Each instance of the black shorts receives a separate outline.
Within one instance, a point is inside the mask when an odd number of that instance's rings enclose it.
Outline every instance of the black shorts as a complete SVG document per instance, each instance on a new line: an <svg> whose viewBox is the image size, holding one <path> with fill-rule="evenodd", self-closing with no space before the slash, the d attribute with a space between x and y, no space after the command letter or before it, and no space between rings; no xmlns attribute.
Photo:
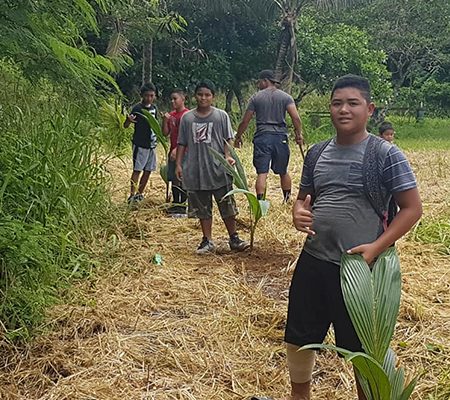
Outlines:
<svg viewBox="0 0 450 400"><path fill-rule="evenodd" d="M253 164L258 174L268 173L270 167L276 175L285 175L287 172L287 167L289 162L290 154L288 135L283 134L269 133L263 133L255 136L253 140L254 147Z"/></svg>
<svg viewBox="0 0 450 400"><path fill-rule="evenodd" d="M293 276L290 289L287 324L285 334L285 341L300 347L307 344L319 344L323 342L332 323L335 331L336 346L353 351L363 351L360 341L354 328L344 302L340 282L340 267L333 263L320 260L302 251Z"/></svg>

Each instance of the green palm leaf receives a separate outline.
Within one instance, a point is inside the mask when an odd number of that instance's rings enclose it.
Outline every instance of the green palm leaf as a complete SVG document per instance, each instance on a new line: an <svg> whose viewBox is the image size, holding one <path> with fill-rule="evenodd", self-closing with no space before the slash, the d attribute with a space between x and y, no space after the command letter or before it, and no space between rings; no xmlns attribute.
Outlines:
<svg viewBox="0 0 450 400"><path fill-rule="evenodd" d="M393 334L398 313L401 290L401 274L396 250L392 247L381 254L374 266L372 274L368 265L360 255L349 255L344 253L342 257L341 282L345 303L358 336L361 341L366 352L373 357L380 363L384 362Z"/></svg>
<svg viewBox="0 0 450 400"><path fill-rule="evenodd" d="M390 392L391 390L389 380L381 365L372 357L367 354L359 352L354 352L331 345L317 344L311 344L301 347L301 349L326 349L333 350L344 356L346 361L352 362L364 379L365 380L361 379L362 387L366 386L365 393L368 399L369 400L390 400ZM364 380L368 384L364 386Z"/></svg>
<svg viewBox="0 0 450 400"><path fill-rule="evenodd" d="M159 123L156 119L151 113L146 110L143 109L142 112L144 114L137 113L135 114L143 115L141 116L145 117L149 124L152 130L155 134L158 142L162 145L165 151L166 156L167 155L169 151L169 146L167 140L167 138L163 135L161 127Z"/></svg>
<svg viewBox="0 0 450 400"><path fill-rule="evenodd" d="M399 397L395 400L408 400L410 397L417 383L417 378L416 378L412 380L403 391L400 397Z"/></svg>
<svg viewBox="0 0 450 400"><path fill-rule="evenodd" d="M393 246L387 250L379 257L374 266L372 276L374 285L375 305L375 326L377 338L376 346L377 353L375 357L379 362L383 362L390 345L396 324L399 309L401 293L401 274L397 252Z"/></svg>
<svg viewBox="0 0 450 400"><path fill-rule="evenodd" d="M231 195L238 194L245 194L247 197L249 204L250 210L255 219L255 223L259 221L259 219L263 216L262 212L261 207L257 198L254 194L247 190L237 188L239 189L234 189L228 192L223 198L225 198Z"/></svg>
<svg viewBox="0 0 450 400"><path fill-rule="evenodd" d="M361 375L366 379L370 390L370 396L374 400L390 400L391 390L389 379L382 367L375 359L364 353L354 353L345 357L346 361L352 362Z"/></svg>
<svg viewBox="0 0 450 400"><path fill-rule="evenodd" d="M393 382L394 384L395 370L395 361L396 363L394 351L391 349L389 349L386 354L383 364L383 369L386 373L389 379L392 388Z"/></svg>
<svg viewBox="0 0 450 400"><path fill-rule="evenodd" d="M360 255L348 255L344 253L341 262L341 282L342 290L346 306L356 331L365 351L370 355L375 356L375 342L373 310L374 310L373 291L371 280L371 273L368 266Z"/></svg>
<svg viewBox="0 0 450 400"><path fill-rule="evenodd" d="M230 174L233 178L234 183L239 189L248 190L248 188L246 184L246 179L244 184L241 177L237 171L227 162L223 154L219 152L215 149L209 146L209 150L224 167L228 174Z"/></svg>
<svg viewBox="0 0 450 400"><path fill-rule="evenodd" d="M163 180L166 184L167 185L169 181L168 180L168 168L167 164L162 164L160 167L160 176L161 176Z"/></svg>
<svg viewBox="0 0 450 400"><path fill-rule="evenodd" d="M238 174L241 179L242 185L243 185L242 189L244 189L249 190L246 176L245 171L241 162L234 148L228 143L226 143L229 149L231 155L234 159L236 163L236 169Z"/></svg>
<svg viewBox="0 0 450 400"><path fill-rule="evenodd" d="M261 209L262 217L265 217L268 211L270 204L270 202L266 200L259 200L259 202Z"/></svg>
<svg viewBox="0 0 450 400"><path fill-rule="evenodd" d="M233 178L234 184L237 188L230 191L224 196L225 197L236 194L245 194L248 200L251 217L250 240L250 248L253 248L255 230L258 222L261 218L266 216L270 204L271 203L265 200L259 200L253 193L248 190L248 185L244 169L240 160L233 148L227 143L226 144L230 150L230 155L234 158L236 169L231 166L226 160L223 154L210 147L209 150L219 161L223 165L225 169Z"/></svg>

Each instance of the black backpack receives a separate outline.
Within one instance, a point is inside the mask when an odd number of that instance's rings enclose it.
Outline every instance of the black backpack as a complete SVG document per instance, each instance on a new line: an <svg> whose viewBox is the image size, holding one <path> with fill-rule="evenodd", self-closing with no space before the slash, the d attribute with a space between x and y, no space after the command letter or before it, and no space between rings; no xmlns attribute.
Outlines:
<svg viewBox="0 0 450 400"><path fill-rule="evenodd" d="M394 197L392 196L387 208L385 207L386 201L382 194L381 185L382 178L380 175L378 168L379 151L384 140L370 133L364 156L363 165L363 177L364 193L372 206L380 218L382 222L385 231L397 213L398 207ZM314 181L313 177L315 167L320 156L332 139L329 139L318 143L309 149L305 161L305 165L310 175L310 180L312 187L312 191L314 194ZM314 200L314 196L312 196L311 205Z"/></svg>

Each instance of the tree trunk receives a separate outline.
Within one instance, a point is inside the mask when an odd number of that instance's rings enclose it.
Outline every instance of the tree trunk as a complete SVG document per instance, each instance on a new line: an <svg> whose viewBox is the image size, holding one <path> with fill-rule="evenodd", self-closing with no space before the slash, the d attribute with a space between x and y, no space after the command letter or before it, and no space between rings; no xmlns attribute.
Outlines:
<svg viewBox="0 0 450 400"><path fill-rule="evenodd" d="M146 45L145 43L143 49L142 72L142 83L144 86L144 84L152 81L152 74L153 52L153 40L150 40Z"/></svg>
<svg viewBox="0 0 450 400"><path fill-rule="evenodd" d="M385 121L386 115L389 110L395 103L399 94L399 90L401 85L401 83L397 83L394 88L394 90L393 95L388 104L385 105L379 112L377 117L373 121L373 126L376 127Z"/></svg>
<svg viewBox="0 0 450 400"><path fill-rule="evenodd" d="M289 30L285 25L281 35L281 40L276 63L275 68L275 75L277 80L281 82L284 77L284 66L287 53L289 48L290 40L290 35Z"/></svg>
<svg viewBox="0 0 450 400"><path fill-rule="evenodd" d="M234 93L232 89L228 89L226 96L226 105L225 110L228 114L229 113L232 111L232 103L234 95Z"/></svg>
<svg viewBox="0 0 450 400"><path fill-rule="evenodd" d="M283 17L282 24L282 31L280 43L275 69L276 78L282 83L282 87L286 92L290 93L293 76L293 72L296 60L296 48L295 27L298 16L288 13Z"/></svg>
<svg viewBox="0 0 450 400"><path fill-rule="evenodd" d="M245 107L245 101L242 93L239 87L234 87L234 94L235 94L238 101L240 111L241 115L244 113Z"/></svg>

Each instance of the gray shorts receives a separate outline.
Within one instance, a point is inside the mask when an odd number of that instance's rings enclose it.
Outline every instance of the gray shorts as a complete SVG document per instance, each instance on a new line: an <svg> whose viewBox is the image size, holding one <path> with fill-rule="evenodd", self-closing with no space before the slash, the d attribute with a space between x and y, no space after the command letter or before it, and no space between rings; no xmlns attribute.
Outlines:
<svg viewBox="0 0 450 400"><path fill-rule="evenodd" d="M188 214L189 218L197 218L203 220L212 219L212 196L214 196L220 212L222 219L224 219L238 215L238 211L235 200L233 195L229 196L222 200L223 196L231 190L232 190L232 185L228 185L215 190L189 191L187 192L188 198Z"/></svg>
<svg viewBox="0 0 450 400"><path fill-rule="evenodd" d="M155 148L145 148L139 147L133 144L132 148L133 160L133 170L141 172L142 171L157 171L157 164Z"/></svg>

